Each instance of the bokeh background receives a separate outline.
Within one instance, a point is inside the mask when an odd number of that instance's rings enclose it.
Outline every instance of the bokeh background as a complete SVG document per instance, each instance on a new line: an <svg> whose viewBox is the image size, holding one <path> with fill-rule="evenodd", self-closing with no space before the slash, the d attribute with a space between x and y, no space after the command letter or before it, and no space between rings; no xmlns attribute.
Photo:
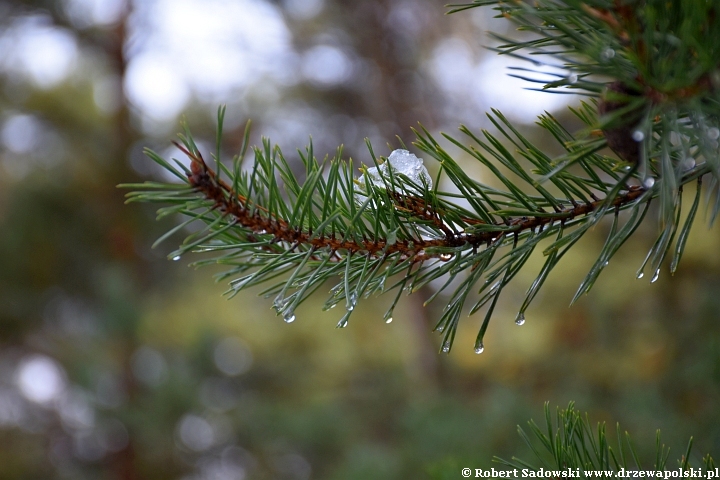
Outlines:
<svg viewBox="0 0 720 480"><path fill-rule="evenodd" d="M427 0L68 0L0 1L0 479L353 479L460 478L460 467L490 467L493 455L531 457L516 434L516 425L542 417L543 402L563 406L573 399L593 422L606 421L631 431L640 454L650 459L658 427L676 459L692 434L696 455L720 452L720 235L698 221L679 270L672 279L665 266L656 283L634 277L656 230L648 221L613 260L590 294L570 309L568 303L603 242L608 226L603 224L585 238L552 275L520 328L513 323L516 309L543 260L537 255L502 299L487 336L485 354L474 355L472 345L482 317L465 319L451 355L438 354L440 337L430 332L443 301L421 307L430 290L403 299L391 325L381 321L388 298L364 301L347 329L336 329L337 315L319 310L324 297L301 307L295 323L286 324L270 310L271 302L248 291L227 302L223 286L212 283L213 268L196 271L166 258L183 234L152 250L150 245L179 219L154 220L153 207L126 204L118 183L169 178L141 153L146 145L168 156L179 154L170 144L184 114L202 146L212 145L217 105L229 106L223 147L231 156L238 148L246 119L253 119L253 143L268 135L292 161L311 135L318 154L332 153L341 142L348 156L369 163L364 137L384 156L398 134L409 143L418 121L432 132L490 128L484 112L498 107L537 143L549 142L532 122L546 109L577 129L565 106L577 97L529 92L506 74L511 61L481 48L491 43L486 31L507 32L510 27L482 8L446 17L442 2ZM483 170L462 156L470 173L483 180Z"/></svg>

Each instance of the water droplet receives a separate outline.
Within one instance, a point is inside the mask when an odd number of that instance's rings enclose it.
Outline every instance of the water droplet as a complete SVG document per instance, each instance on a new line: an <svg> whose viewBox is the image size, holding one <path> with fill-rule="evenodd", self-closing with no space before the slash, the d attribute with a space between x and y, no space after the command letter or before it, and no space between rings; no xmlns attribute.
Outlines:
<svg viewBox="0 0 720 480"><path fill-rule="evenodd" d="M720 129L716 128L717 127L712 127L707 130L707 137L712 140L717 140L720 136Z"/></svg>
<svg viewBox="0 0 720 480"><path fill-rule="evenodd" d="M171 259L174 261L179 261L181 258L181 256L179 255L175 256Z"/></svg>
<svg viewBox="0 0 720 480"><path fill-rule="evenodd" d="M645 135L642 131L638 130L635 130L632 134L632 139L637 142L640 142L644 140L645 136Z"/></svg>
<svg viewBox="0 0 720 480"><path fill-rule="evenodd" d="M474 351L476 354L480 354L484 352L484 347L483 343L478 343L475 348Z"/></svg>
<svg viewBox="0 0 720 480"><path fill-rule="evenodd" d="M289 309L283 313L283 320L287 323L291 323L295 321L296 317L293 311Z"/></svg>
<svg viewBox="0 0 720 480"><path fill-rule="evenodd" d="M446 353L449 352L450 348L450 343L448 342L446 342L443 344L442 351Z"/></svg>
<svg viewBox="0 0 720 480"><path fill-rule="evenodd" d="M388 317L385 321L386 324L388 324L392 322L393 320L393 318L392 317Z"/></svg>
<svg viewBox="0 0 720 480"><path fill-rule="evenodd" d="M286 300L281 294L277 296L276 296L273 302L273 308L277 311L275 312L280 312L284 310L288 302L287 298Z"/></svg>
<svg viewBox="0 0 720 480"><path fill-rule="evenodd" d="M352 292L349 296L347 300L346 309L348 311L353 311L356 305L357 301L357 294L356 292Z"/></svg>
<svg viewBox="0 0 720 480"><path fill-rule="evenodd" d="M683 160L682 165L683 170L690 170L696 166L696 162L694 158L690 157L688 157Z"/></svg>
<svg viewBox="0 0 720 480"><path fill-rule="evenodd" d="M442 254L440 255L440 259L446 261L451 259L452 258L452 254L448 254L450 253L446 254Z"/></svg>
<svg viewBox="0 0 720 480"><path fill-rule="evenodd" d="M658 268L653 276L651 280L651 283L653 283L657 281L659 277L660 269Z"/></svg>
<svg viewBox="0 0 720 480"><path fill-rule="evenodd" d="M348 324L348 319L344 317L344 318L339 321L337 325L337 328L345 328Z"/></svg>
<svg viewBox="0 0 720 480"><path fill-rule="evenodd" d="M604 264L604 266L608 266L609 265L609 261L606 261Z"/></svg>
<svg viewBox="0 0 720 480"><path fill-rule="evenodd" d="M337 305L337 303L332 304L329 308L332 309L336 307Z"/></svg>
<svg viewBox="0 0 720 480"><path fill-rule="evenodd" d="M519 326L520 326L524 325L525 321L525 318L524 313L519 313L516 318L515 320L515 324Z"/></svg>
<svg viewBox="0 0 720 480"><path fill-rule="evenodd" d="M601 53L601 57L603 60L607 60L612 59L615 55L615 50L609 47L606 47Z"/></svg>
<svg viewBox="0 0 720 480"><path fill-rule="evenodd" d="M444 330L444 326L441 326L437 328L436 331L442 333Z"/></svg>
<svg viewBox="0 0 720 480"><path fill-rule="evenodd" d="M651 176L644 178L643 182L643 186L645 189L649 189L653 187L655 183L655 178Z"/></svg>
<svg viewBox="0 0 720 480"><path fill-rule="evenodd" d="M577 74L571 73L573 74L568 75L567 77L567 81L569 84L573 84L577 82L578 78Z"/></svg>
<svg viewBox="0 0 720 480"><path fill-rule="evenodd" d="M640 272L638 273L636 278L639 279L643 278L644 277L644 273L642 272Z"/></svg>

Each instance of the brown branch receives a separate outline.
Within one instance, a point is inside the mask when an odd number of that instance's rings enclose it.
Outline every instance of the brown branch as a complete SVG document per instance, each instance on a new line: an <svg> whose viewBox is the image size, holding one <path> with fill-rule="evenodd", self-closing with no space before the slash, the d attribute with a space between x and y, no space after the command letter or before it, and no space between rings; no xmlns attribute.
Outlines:
<svg viewBox="0 0 720 480"><path fill-rule="evenodd" d="M392 244L380 239L356 241L322 235L314 237L311 232L304 232L292 226L285 220L278 218L263 207L238 194L207 165L200 154L193 153L176 143L177 147L191 159L191 172L188 176L189 183L207 199L214 202L214 208L235 218L237 223L257 234L271 234L276 242L284 242L295 245L304 244L316 249L330 249L333 253L343 249L351 254L362 253L378 258L398 254L405 258L412 258L415 263L434 258L446 260L441 254L427 253L426 249L441 247L457 248L468 244L475 248L488 243L499 241L504 237L517 235L528 230L541 229L557 221L565 222L591 213L604 203L604 199L584 204L550 215L522 217L514 219L511 223L512 228L499 231L487 231L471 234L454 232L445 225L439 212L435 211L420 197L402 196L394 191L392 195L397 202L396 207L428 220L445 233L445 238L432 240L418 239L399 240ZM610 205L619 208L639 198L647 190L634 185L625 194L618 195Z"/></svg>

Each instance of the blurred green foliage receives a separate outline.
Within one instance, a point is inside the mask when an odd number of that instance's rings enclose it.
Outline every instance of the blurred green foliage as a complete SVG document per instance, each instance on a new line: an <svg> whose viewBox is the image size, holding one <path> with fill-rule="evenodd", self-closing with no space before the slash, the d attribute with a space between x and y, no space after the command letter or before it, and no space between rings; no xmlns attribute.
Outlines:
<svg viewBox="0 0 720 480"><path fill-rule="evenodd" d="M103 110L92 96L98 74L121 78L133 56L133 36L152 23L147 9L123 13L111 24L81 25L67 12L72 2L0 2L0 38L5 46L19 41L16 25L30 19L73 36L79 52L76 66L61 80L48 86L8 62L0 62L0 371L0 479L70 478L75 479L270 479L459 478L461 467L490 468L492 457L522 454L514 426L541 415L543 401L562 406L572 399L596 421L619 422L633 433L640 455L654 455L654 432L659 427L677 455L692 434L698 452L717 452L720 445L720 296L720 239L717 228L693 230L679 273L652 283L633 279L639 258L655 232L641 231L619 252L590 295L568 310L567 306L578 284L607 233L598 227L551 277L521 328L513 323L513 311L543 260L537 255L518 288L502 299L482 357L459 347L449 356L436 354L440 338L429 333L437 311L420 307L423 298L407 297L391 325L382 323L383 302L361 305L349 328L337 330L334 312L319 313L321 303L304 305L291 326L272 314L267 301L246 292L227 302L220 295L224 288L208 281L211 271L196 272L164 258L166 250L149 247L175 220L156 223L151 209L125 207L115 184L159 176L139 154L142 146L168 146L177 118L150 129L116 83L117 107ZM445 107L449 98L421 73L435 45L451 37L477 43L485 17L442 16L443 8L428 0L344 2L327 0L317 15L302 18L294 2L266 3L282 16L292 34L294 48L301 52L323 35L336 39L379 76L367 91L342 82L328 87L300 79L289 86L272 84L274 92L237 107L238 126L246 116L258 119L258 132L282 132L284 113L301 104L321 118L341 118L363 135L365 127L387 141L419 120L431 128L468 122ZM194 132L212 142L214 104L197 95L186 107ZM329 149L343 142L342 131L301 122L302 135L314 134ZM385 19L402 6L422 30L392 28ZM471 345L478 326L467 321L457 343ZM228 151L238 146L241 127L227 139ZM366 154L350 145L353 157Z"/></svg>

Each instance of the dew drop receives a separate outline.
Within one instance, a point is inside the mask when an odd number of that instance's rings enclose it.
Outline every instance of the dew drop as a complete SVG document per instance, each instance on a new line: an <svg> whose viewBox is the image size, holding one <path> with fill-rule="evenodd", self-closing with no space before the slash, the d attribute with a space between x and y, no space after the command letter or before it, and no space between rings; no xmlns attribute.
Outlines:
<svg viewBox="0 0 720 480"><path fill-rule="evenodd" d="M720 129L716 128L717 127L712 127L707 130L707 137L712 140L717 140L720 136Z"/></svg>
<svg viewBox="0 0 720 480"><path fill-rule="evenodd" d="M643 272L639 272L636 277L638 279L640 279L644 277L644 273Z"/></svg>
<svg viewBox="0 0 720 480"><path fill-rule="evenodd" d="M638 130L635 130L632 134L632 139L637 142L640 142L644 140L645 136L645 135L642 131Z"/></svg>
<svg viewBox="0 0 720 480"><path fill-rule="evenodd" d="M484 347L483 343L478 343L480 344L477 344L474 350L474 351L476 354L480 354L484 352Z"/></svg>
<svg viewBox="0 0 720 480"><path fill-rule="evenodd" d="M181 256L179 255L175 256L171 259L174 261L179 261L181 258Z"/></svg>
<svg viewBox="0 0 720 480"><path fill-rule="evenodd" d="M568 75L567 77L567 81L569 84L573 84L577 82L578 78L577 74L571 73L573 74Z"/></svg>
<svg viewBox="0 0 720 480"><path fill-rule="evenodd" d="M683 160L682 165L683 170L686 170L684 171L690 170L696 166L696 162L692 157L688 157Z"/></svg>
<svg viewBox="0 0 720 480"><path fill-rule="evenodd" d="M295 321L296 317L293 311L292 310L288 310L284 312L283 316L283 320L287 323L291 323Z"/></svg>
<svg viewBox="0 0 720 480"><path fill-rule="evenodd" d="M356 305L357 301L357 294L354 292L348 297L348 301L346 307L347 311L353 311Z"/></svg>
<svg viewBox="0 0 720 480"><path fill-rule="evenodd" d="M348 325L348 321L347 318L344 318L340 320L337 325L337 328L344 328Z"/></svg>
<svg viewBox="0 0 720 480"><path fill-rule="evenodd" d="M450 344L449 342L445 342L443 345L442 350L443 352L448 353L450 349Z"/></svg>
<svg viewBox="0 0 720 480"><path fill-rule="evenodd" d="M515 324L519 326L520 326L524 325L525 321L525 318L524 313L519 313L516 318L515 320Z"/></svg>
<svg viewBox="0 0 720 480"><path fill-rule="evenodd" d="M606 261L604 264L604 266L608 266L609 265L609 261Z"/></svg>
<svg viewBox="0 0 720 480"><path fill-rule="evenodd" d="M601 56L603 60L607 60L612 59L615 55L615 50L609 47L607 47L601 52Z"/></svg>
<svg viewBox="0 0 720 480"><path fill-rule="evenodd" d="M388 324L392 323L393 319L392 317L388 317L385 321L386 324Z"/></svg>
<svg viewBox="0 0 720 480"><path fill-rule="evenodd" d="M444 326L441 326L437 328L436 331L442 333L444 330Z"/></svg>
<svg viewBox="0 0 720 480"><path fill-rule="evenodd" d="M655 178L651 176L649 176L643 180L643 186L645 189L649 189L653 187L655 183Z"/></svg>
<svg viewBox="0 0 720 480"><path fill-rule="evenodd" d="M274 299L273 304L274 309L278 312L282 311L287 303L287 301L280 295L279 295Z"/></svg>
<svg viewBox="0 0 720 480"><path fill-rule="evenodd" d="M659 277L660 269L657 269L651 280L651 283L653 283L657 281Z"/></svg>
<svg viewBox="0 0 720 480"><path fill-rule="evenodd" d="M329 308L330 309L332 309L336 307L337 305L337 303L332 304Z"/></svg>

